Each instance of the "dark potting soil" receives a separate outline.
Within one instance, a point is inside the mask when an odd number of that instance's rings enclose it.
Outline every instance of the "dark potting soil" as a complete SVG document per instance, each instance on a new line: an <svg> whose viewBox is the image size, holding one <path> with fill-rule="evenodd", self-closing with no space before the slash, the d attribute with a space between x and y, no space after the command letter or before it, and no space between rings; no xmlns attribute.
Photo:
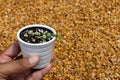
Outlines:
<svg viewBox="0 0 120 80"><path fill-rule="evenodd" d="M24 30L20 33L20 38L24 41L30 43L41 43L50 41L54 36L53 32L45 28L39 27L31 27L33 28L28 28Z"/></svg>

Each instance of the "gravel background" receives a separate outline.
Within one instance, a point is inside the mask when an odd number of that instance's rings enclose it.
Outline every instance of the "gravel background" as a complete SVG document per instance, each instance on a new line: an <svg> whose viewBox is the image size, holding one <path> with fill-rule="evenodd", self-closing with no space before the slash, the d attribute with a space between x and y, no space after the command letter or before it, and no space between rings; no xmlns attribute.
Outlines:
<svg viewBox="0 0 120 80"><path fill-rule="evenodd" d="M120 80L120 0L0 0L0 51L4 50L7 46L9 46L16 38L16 34L18 30L22 27L26 25L33 24L41 24L48 25L56 29L57 33L62 35L62 38L58 41L56 41L55 46L55 53L57 57L56 61L52 64L53 68L48 75L45 76L44 80Z"/></svg>

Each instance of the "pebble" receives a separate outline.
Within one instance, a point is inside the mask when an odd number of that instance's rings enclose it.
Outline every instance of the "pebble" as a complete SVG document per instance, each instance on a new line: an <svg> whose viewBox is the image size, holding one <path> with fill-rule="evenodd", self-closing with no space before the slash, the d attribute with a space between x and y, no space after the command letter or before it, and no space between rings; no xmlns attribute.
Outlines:
<svg viewBox="0 0 120 80"><path fill-rule="evenodd" d="M0 0L0 47L0 51L2 51L6 48L15 40L16 40L16 34L18 30L26 25L35 24L39 24L48 25L55 29L58 34L62 34L62 35L61 39L55 42L55 46L54 53L56 54L57 58L52 64L53 69L45 76L43 80L111 80L119 80L120 78L120 66L119 68L120 60L120 46L119 44L120 42L116 36L120 36L120 24L119 26L120 20L120 11L119 7L120 1L118 0L94 0L90 1L84 0L46 0L48 1L42 0ZM8 34L7 37L2 36L5 34ZM109 60L113 61L111 62L113 63L109 63ZM73 64L73 63L77 63L78 64ZM107 75L106 73L105 71L107 71Z"/></svg>

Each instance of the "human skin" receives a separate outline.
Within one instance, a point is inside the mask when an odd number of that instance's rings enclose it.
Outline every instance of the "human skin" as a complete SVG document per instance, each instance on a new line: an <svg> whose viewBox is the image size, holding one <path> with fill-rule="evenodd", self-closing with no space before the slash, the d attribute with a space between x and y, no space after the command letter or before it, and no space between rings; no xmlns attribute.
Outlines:
<svg viewBox="0 0 120 80"><path fill-rule="evenodd" d="M42 69L38 70L33 70L32 68L39 63L40 57L38 56L31 56L24 58L19 58L21 59L16 58L15 60L15 58L20 52L21 51L20 48L18 41L15 41L12 45L2 52L0 56L0 80L39 80L43 78L52 68L51 64L50 64L46 67ZM54 53L52 56L52 58L51 62L54 61L55 57Z"/></svg>

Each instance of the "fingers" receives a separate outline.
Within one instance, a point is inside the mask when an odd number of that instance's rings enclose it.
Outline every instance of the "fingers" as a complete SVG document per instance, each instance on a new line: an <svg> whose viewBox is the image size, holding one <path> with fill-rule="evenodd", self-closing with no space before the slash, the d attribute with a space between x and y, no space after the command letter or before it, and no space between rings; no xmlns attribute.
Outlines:
<svg viewBox="0 0 120 80"><path fill-rule="evenodd" d="M13 61L8 63L0 64L0 73L2 73L8 76L12 74L12 75L15 74L24 72L30 69L36 65L38 64L40 59L39 60L39 56L32 56L25 58Z"/></svg>
<svg viewBox="0 0 120 80"><path fill-rule="evenodd" d="M53 52L51 60L52 63L56 58L56 56ZM23 57L24 56L20 55L16 57L15 60L23 58Z"/></svg>
<svg viewBox="0 0 120 80"><path fill-rule="evenodd" d="M53 62L56 58L56 56L53 52L51 62Z"/></svg>
<svg viewBox="0 0 120 80"><path fill-rule="evenodd" d="M9 80L24 80L25 78L25 74L23 73L19 74L17 74L16 76L16 74L9 77Z"/></svg>
<svg viewBox="0 0 120 80"><path fill-rule="evenodd" d="M11 58L5 55L1 55L0 58L0 63L3 63L8 62L12 60Z"/></svg>
<svg viewBox="0 0 120 80"><path fill-rule="evenodd" d="M9 57L13 58L19 54L20 50L19 42L17 41L14 42L14 43L3 52L3 55L9 56Z"/></svg>
<svg viewBox="0 0 120 80"><path fill-rule="evenodd" d="M37 71L33 73L25 79L28 80L39 80L43 78L51 69L52 68L51 64L49 65L45 68L41 70Z"/></svg>
<svg viewBox="0 0 120 80"><path fill-rule="evenodd" d="M47 73L49 72L50 69L51 69L51 65L48 66L46 71L46 69L43 69L42 72L46 72L46 73L43 73L43 75L41 75L41 70L39 71L38 70L34 70L38 72L33 73L32 76L31 75L29 77L27 77L27 80L30 80L31 77L33 76L33 77L36 77L35 80L40 80ZM51 60L52 63L56 59L56 57L54 53L52 54L52 59ZM26 73L26 76L28 76L31 73L31 71ZM38 75L38 78L37 78L37 75ZM40 76L42 76L40 77ZM44 70L45 70L45 71ZM35 75L36 75L36 76ZM37 78L37 79L36 78Z"/></svg>

